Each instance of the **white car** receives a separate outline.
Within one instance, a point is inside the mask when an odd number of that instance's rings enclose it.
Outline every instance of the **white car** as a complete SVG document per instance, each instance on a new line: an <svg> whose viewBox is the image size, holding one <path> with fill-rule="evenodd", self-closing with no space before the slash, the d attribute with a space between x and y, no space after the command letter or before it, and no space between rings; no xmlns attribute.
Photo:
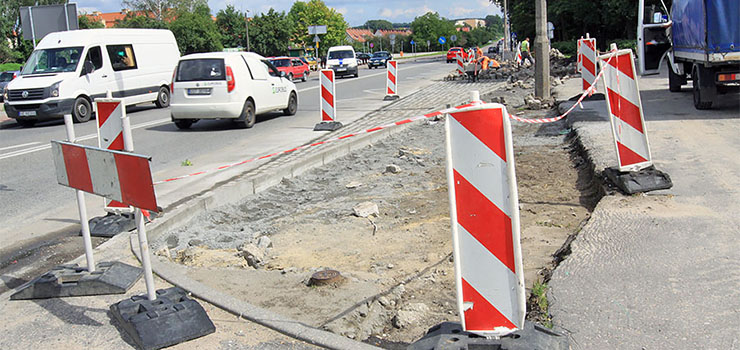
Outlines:
<svg viewBox="0 0 740 350"><path fill-rule="evenodd" d="M327 54L327 59L326 68L334 70L336 76L351 75L355 77L359 77L359 70L355 52L352 46L336 46L329 48Z"/></svg>
<svg viewBox="0 0 740 350"><path fill-rule="evenodd" d="M171 89L172 90L170 107L172 120L179 129L187 129L195 122L201 119L232 119L236 126L243 128L251 128L255 123L256 115L278 110L282 110L285 115L294 115L297 110L298 99L295 84L277 70L266 58L252 52L214 52L193 54L181 57L173 75Z"/></svg>

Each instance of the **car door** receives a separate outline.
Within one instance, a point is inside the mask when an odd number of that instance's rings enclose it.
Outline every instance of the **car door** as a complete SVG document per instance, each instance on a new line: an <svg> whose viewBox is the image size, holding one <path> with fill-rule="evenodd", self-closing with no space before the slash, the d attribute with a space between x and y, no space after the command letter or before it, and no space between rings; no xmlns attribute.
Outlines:
<svg viewBox="0 0 740 350"><path fill-rule="evenodd" d="M664 57L671 47L671 43L669 39L670 33L671 22L668 16L668 9L664 7L661 0L639 0L638 10L637 47L639 74L644 75L658 74L660 69L660 64Z"/></svg>
<svg viewBox="0 0 740 350"><path fill-rule="evenodd" d="M288 85L289 80L287 78L281 77L280 73L267 59L262 61L266 67L268 72L268 79L271 89L271 94L270 98L272 109L284 108L287 104L288 94Z"/></svg>
<svg viewBox="0 0 740 350"><path fill-rule="evenodd" d="M107 90L115 91L113 80L112 68L107 59L104 59L104 50L98 45L90 47L84 57L84 59L80 65L80 75L84 85L84 88L92 98L105 97ZM93 65L93 70L91 73L85 74L84 68L85 62L89 62Z"/></svg>

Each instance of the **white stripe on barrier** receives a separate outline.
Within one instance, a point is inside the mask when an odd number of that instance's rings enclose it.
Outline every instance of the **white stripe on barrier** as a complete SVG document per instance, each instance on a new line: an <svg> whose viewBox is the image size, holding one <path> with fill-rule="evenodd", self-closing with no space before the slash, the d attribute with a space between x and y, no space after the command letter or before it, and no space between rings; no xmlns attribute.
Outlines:
<svg viewBox="0 0 740 350"><path fill-rule="evenodd" d="M640 106L639 93L636 89L634 80L613 66L609 65L608 67L603 68L605 71L604 81L608 88L612 89L616 93L636 106Z"/></svg>
<svg viewBox="0 0 740 350"><path fill-rule="evenodd" d="M634 152L638 154L645 159L650 160L650 153L647 145L644 141L644 134L634 128L629 124L610 113L613 118L615 125L614 135L617 141Z"/></svg>
<svg viewBox="0 0 740 350"><path fill-rule="evenodd" d="M114 158L114 154L109 152L86 152L87 161L91 168L95 167L96 171L90 171L90 176L94 191L94 193L99 194L107 198L122 198L117 166Z"/></svg>
<svg viewBox="0 0 740 350"><path fill-rule="evenodd" d="M460 251L465 253L460 255L462 277L492 305L516 326L522 328L517 317L510 317L522 313L519 306L516 293L512 293L507 287L518 285L518 276L493 255L463 227L458 223Z"/></svg>
<svg viewBox="0 0 740 350"><path fill-rule="evenodd" d="M111 149L110 146L119 136L122 137L122 127L121 118L124 112L123 109L123 99L96 99L95 102L98 115L97 121L98 129L98 144L100 148ZM108 116L101 116L101 104L113 104L117 104Z"/></svg>
<svg viewBox="0 0 740 350"><path fill-rule="evenodd" d="M457 145L452 151L452 157L456 160L454 169L470 182L475 185L478 190L495 205L508 216L512 214L507 202L510 195L508 187L504 184L490 179L506 178L506 163L497 155L464 127L456 119L450 118L450 133Z"/></svg>

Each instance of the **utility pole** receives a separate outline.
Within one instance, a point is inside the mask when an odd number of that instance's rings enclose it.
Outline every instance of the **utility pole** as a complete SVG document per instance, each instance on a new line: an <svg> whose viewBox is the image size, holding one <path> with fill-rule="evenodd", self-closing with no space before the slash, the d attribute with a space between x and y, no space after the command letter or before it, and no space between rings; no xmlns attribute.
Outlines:
<svg viewBox="0 0 740 350"><path fill-rule="evenodd" d="M550 98L550 73L549 50L549 43L547 25L547 7L546 0L536 0L536 36L534 44L535 56L535 96L541 99Z"/></svg>
<svg viewBox="0 0 740 350"><path fill-rule="evenodd" d="M246 32L247 48L247 52L250 52L250 45L248 27L248 16L249 10L247 9L245 13L246 21L245 19L246 25Z"/></svg>
<svg viewBox="0 0 740 350"><path fill-rule="evenodd" d="M507 7L507 0L503 0L503 4L504 8L503 12L504 20L504 42L502 58L503 57L505 61L508 57L509 46L510 40L510 34L508 14Z"/></svg>

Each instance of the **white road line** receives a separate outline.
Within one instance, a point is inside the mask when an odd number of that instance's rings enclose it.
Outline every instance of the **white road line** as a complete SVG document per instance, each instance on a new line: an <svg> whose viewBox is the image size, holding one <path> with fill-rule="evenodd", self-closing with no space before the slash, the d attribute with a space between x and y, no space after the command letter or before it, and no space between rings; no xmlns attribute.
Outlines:
<svg viewBox="0 0 740 350"><path fill-rule="evenodd" d="M46 150L51 148L51 144L45 144L29 148L15 151L1 155L0 156L0 160L14 157L36 152ZM132 129L137 129L166 123L172 120L169 118L164 118L134 125L133 124ZM84 136L78 137L76 141L84 141L97 138L97 133L93 134L89 134ZM30 143L25 145L41 143L39 142ZM18 146L24 146L23 144Z"/></svg>
<svg viewBox="0 0 740 350"><path fill-rule="evenodd" d="M21 144L17 145L0 148L0 151L9 150L9 149L18 148L26 146L35 145L33 144L38 144L41 142L31 142L29 143Z"/></svg>

